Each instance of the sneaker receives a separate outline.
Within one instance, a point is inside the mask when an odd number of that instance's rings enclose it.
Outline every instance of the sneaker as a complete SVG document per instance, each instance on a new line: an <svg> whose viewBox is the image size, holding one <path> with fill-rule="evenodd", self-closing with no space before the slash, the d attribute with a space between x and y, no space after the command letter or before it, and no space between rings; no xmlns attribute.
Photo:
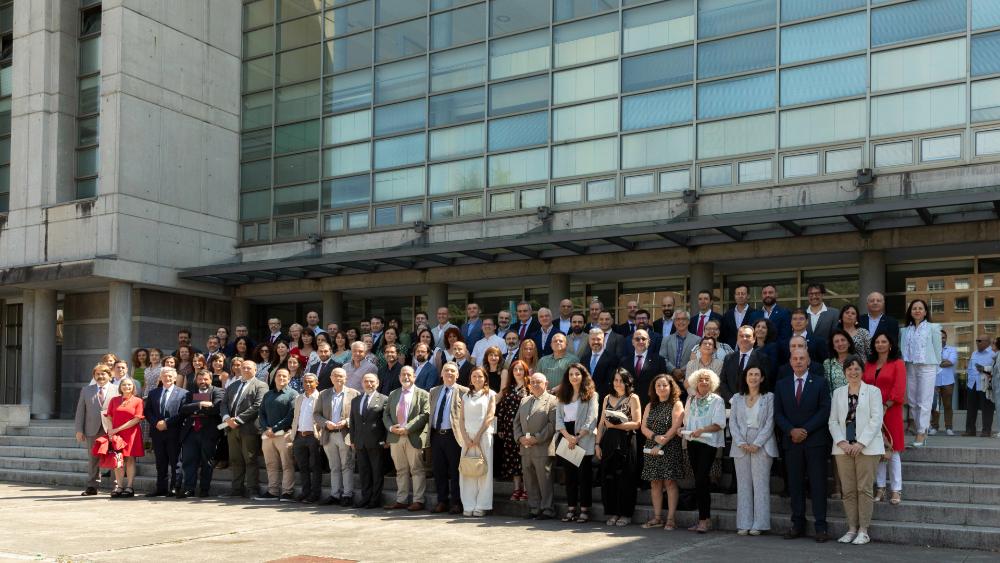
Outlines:
<svg viewBox="0 0 1000 563"><path fill-rule="evenodd" d="M253 500L260 501L273 501L278 500L279 497L272 494L268 492L264 492L264 493L253 497Z"/></svg>
<svg viewBox="0 0 1000 563"><path fill-rule="evenodd" d="M851 543L854 545L862 545L866 544L870 542L870 537L865 533L858 533L857 535Z"/></svg>
<svg viewBox="0 0 1000 563"><path fill-rule="evenodd" d="M750 536L759 536L763 533L760 530L752 529L748 532Z"/></svg>
<svg viewBox="0 0 1000 563"><path fill-rule="evenodd" d="M937 430L934 428L929 428L927 432L927 435L933 436L937 434Z"/></svg>
<svg viewBox="0 0 1000 563"><path fill-rule="evenodd" d="M847 544L851 543L858 537L858 533L854 532L848 532L838 539L839 543Z"/></svg>
<svg viewBox="0 0 1000 563"><path fill-rule="evenodd" d="M952 429L948 428L945 432L947 436L953 436L955 435Z"/></svg>
<svg viewBox="0 0 1000 563"><path fill-rule="evenodd" d="M742 536L747 536L749 532L750 531L743 529L741 529L737 531L737 535Z"/></svg>

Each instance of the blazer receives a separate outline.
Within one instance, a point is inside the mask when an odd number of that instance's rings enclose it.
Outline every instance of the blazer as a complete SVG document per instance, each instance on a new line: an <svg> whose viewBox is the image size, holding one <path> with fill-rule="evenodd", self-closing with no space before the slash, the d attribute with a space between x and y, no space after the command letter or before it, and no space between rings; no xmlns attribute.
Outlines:
<svg viewBox="0 0 1000 563"><path fill-rule="evenodd" d="M529 338L535 339L535 336L541 331L540 325L534 317L530 317L526 324L527 326L524 337L521 340ZM520 336L521 323L518 319L511 324L510 331L514 332Z"/></svg>
<svg viewBox="0 0 1000 563"><path fill-rule="evenodd" d="M647 346L649 350L658 355L658 352L662 344L662 335L650 329L646 329L650 339ZM621 356L634 356L634 345L632 341L632 336L624 337Z"/></svg>
<svg viewBox="0 0 1000 563"><path fill-rule="evenodd" d="M234 404L240 385L239 381L233 383L226 389L225 400L222 405L222 413L223 419L234 418L239 425L239 432L255 435L259 433L256 424L259 411L264 396L269 390L268 384L254 377L244 383L244 388L238 404Z"/></svg>
<svg viewBox="0 0 1000 563"><path fill-rule="evenodd" d="M469 321L464 322L460 328L461 333L470 353L471 353L476 343L484 337L484 334L482 328L482 318L470 323Z"/></svg>
<svg viewBox="0 0 1000 563"><path fill-rule="evenodd" d="M627 321L621 324L613 326L613 331L623 336L628 340L636 329L636 324L633 322L629 322Z"/></svg>
<svg viewBox="0 0 1000 563"><path fill-rule="evenodd" d="M589 349L589 337L585 332L578 335L571 334L567 334L567 351L572 354L578 357L582 357Z"/></svg>
<svg viewBox="0 0 1000 563"><path fill-rule="evenodd" d="M450 328L459 328L449 322L442 327L436 324L432 327L430 329L434 338L434 343L436 348L442 348L443 338L445 332Z"/></svg>
<svg viewBox="0 0 1000 563"><path fill-rule="evenodd" d="M775 304L769 319L775 328L778 345L780 350L784 342L784 348L787 349L787 341L790 339L792 330L790 322L791 316L789 310L784 308L777 304ZM765 312L763 308L755 310L751 316L751 324L755 324L757 321L765 318Z"/></svg>
<svg viewBox="0 0 1000 563"><path fill-rule="evenodd" d="M806 377L800 403L795 401L795 380L794 376L779 380L775 388L775 396L774 419L781 432L783 449L789 450L806 447L828 447L830 440L828 425L831 408L831 400L828 385L823 375L816 375L809 373ZM793 428L803 428L809 434L803 443L796 444L791 441L790 433Z"/></svg>
<svg viewBox="0 0 1000 563"><path fill-rule="evenodd" d="M288 442L292 442L298 431L299 418L301 413L301 408L302 404L305 399L305 393L303 392L296 397L293 404L293 416L290 431L286 434ZM312 430L318 438L319 432L314 413L319 403L321 392L314 391L315 401L313 407L312 413L310 413L312 421Z"/></svg>
<svg viewBox="0 0 1000 563"><path fill-rule="evenodd" d="M383 411L383 423L387 431L394 425L403 423L408 432L407 437L414 448L421 449L429 447L429 422L430 412L428 392L415 386L410 389L413 394L406 420L401 422L397 418L397 410L402 393L402 388L392 391L388 398L388 406ZM391 444L398 443L400 439L399 435L392 433L387 433L387 441ZM453 405L457 402L453 401Z"/></svg>
<svg viewBox="0 0 1000 563"><path fill-rule="evenodd" d="M604 353L610 353L617 358L623 355L625 346L625 337L617 333L612 330L605 335L604 346Z"/></svg>
<svg viewBox="0 0 1000 563"><path fill-rule="evenodd" d="M619 367L628 371L633 377L634 388L639 396L641 404L644 408L649 399L648 389L651 382L656 376L663 373L667 373L666 363L662 357L651 348L646 353L640 373L637 374L635 368L635 355L634 351L628 355L623 355L619 360ZM609 392L613 384L613 372L608 382Z"/></svg>
<svg viewBox="0 0 1000 563"><path fill-rule="evenodd" d="M537 333L536 331L532 339L536 342L540 357L552 354L551 342L553 337L561 332L557 325L553 324L547 336L543 338L543 332L540 325L539 325Z"/></svg>
<svg viewBox="0 0 1000 563"><path fill-rule="evenodd" d="M326 445L329 441L330 437L335 431L329 431L326 427L327 422L339 423L346 421L349 423L340 432L348 432L351 413L351 407L354 399L360 395L358 391L345 385L343 389L344 396L340 419L333 420L333 408L332 399L335 393L333 388L328 389L321 392L314 407L313 415L314 421L317 427L319 440L322 445Z"/></svg>
<svg viewBox="0 0 1000 563"><path fill-rule="evenodd" d="M596 390L602 398L611 392L614 374L620 364L620 358L606 351L601 354L594 369L591 369L591 363L593 352L588 348L586 353L580 359L580 363L584 365L589 370L594 381Z"/></svg>
<svg viewBox="0 0 1000 563"><path fill-rule="evenodd" d="M808 368L808 372L810 376L825 377L825 370L822 363L815 361L811 361ZM780 366L776 380L779 381L793 377L793 372L789 364L786 363ZM772 382L772 390L774 386Z"/></svg>
<svg viewBox="0 0 1000 563"><path fill-rule="evenodd" d="M661 316L661 318L654 321L652 327L654 331L662 335L664 331L663 332L664 321ZM671 327L670 334L676 333L676 329L671 321Z"/></svg>
<svg viewBox="0 0 1000 563"><path fill-rule="evenodd" d="M926 333L926 337L924 341L917 344L924 347L925 351L925 364L932 364L937 367L941 362L942 347L941 334L941 325L937 323L928 323L929 329ZM909 335L917 329L912 325L907 325L901 329L899 344L905 362L913 352L910 348L911 345Z"/></svg>
<svg viewBox="0 0 1000 563"><path fill-rule="evenodd" d="M552 394L546 392L537 398L530 394L521 401L513 422L514 441L519 443L519 439L529 434L539 442L531 447L520 445L519 451L522 456L543 458L555 455L555 445L554 440L558 399Z"/></svg>
<svg viewBox="0 0 1000 563"><path fill-rule="evenodd" d="M456 383L452 388L452 396L450 410L445 416L453 420L459 418L461 398L468 392L468 387ZM442 384L434 387L429 393L429 417L428 428L432 427L435 420L439 398L445 386Z"/></svg>
<svg viewBox="0 0 1000 563"><path fill-rule="evenodd" d="M111 398L118 395L117 387L108 382L103 403L99 398L99 386L95 384L88 385L82 388L79 395L74 421L74 431L79 432L87 436L96 436L102 432L106 433L111 427L110 417L102 415L107 411Z"/></svg>
<svg viewBox="0 0 1000 563"><path fill-rule="evenodd" d="M221 414L222 406L225 400L225 391L222 387L210 386L206 392L210 397L211 407L200 407L200 401L195 399L196 392L188 395L188 401L181 407L180 411L183 416L181 438L184 439L193 428L194 422L198 417L203 420L202 431L217 432L216 428L221 422Z"/></svg>
<svg viewBox="0 0 1000 563"><path fill-rule="evenodd" d="M426 391L430 391L435 386L439 383L439 373L432 361L427 361L416 375L415 385L420 388Z"/></svg>
<svg viewBox="0 0 1000 563"><path fill-rule="evenodd" d="M700 318L701 313L697 311L692 311L690 314L690 318L689 331L696 334ZM706 323L711 320L717 320L720 324L720 328L721 330L722 315L710 309Z"/></svg>
<svg viewBox="0 0 1000 563"><path fill-rule="evenodd" d="M600 407L598 394L594 393L588 402L580 401L577 411L574 431L578 436L582 430L588 430L587 434L579 438L577 446L583 448L587 455L594 455L596 441L595 433L599 420ZM555 430L557 434L566 429L565 416L565 404L557 400Z"/></svg>
<svg viewBox="0 0 1000 563"><path fill-rule="evenodd" d="M881 430L883 421L883 410L881 392L877 387L862 382L858 397L858 403L855 414L855 423L856 441L864 445L863 455L881 455L885 453L885 449ZM844 385L833 392L831 410L828 421L828 428L833 441L832 455L844 455L843 451L837 444L841 441L846 440L846 420L848 413L848 385Z"/></svg>
<svg viewBox="0 0 1000 563"><path fill-rule="evenodd" d="M733 458L745 457L746 453L738 446L749 443L758 446L770 457L775 458L779 456L774 430L774 395L768 392L761 395L758 400L757 409L758 424L756 437L752 442L748 442L747 408L743 394L738 394L732 397L729 427L732 438L732 443L729 456Z"/></svg>
<svg viewBox="0 0 1000 563"><path fill-rule="evenodd" d="M383 412L389 399L384 395L374 391L370 398L365 412L361 414L361 407L364 401L364 394L359 394L351 403L349 429L349 435L355 448L360 449L370 449L381 448L386 439L386 428L383 422Z"/></svg>
<svg viewBox="0 0 1000 563"><path fill-rule="evenodd" d="M145 401L144 408L144 414L151 431L156 430L157 423L162 420L166 422L168 430L179 430L184 417L181 407L190 401L190 392L175 385L169 396L162 412L160 409L161 396L166 392L161 386L151 390Z"/></svg>
<svg viewBox="0 0 1000 563"><path fill-rule="evenodd" d="M317 389L320 391L333 387L331 379L331 374L334 369L343 365L335 361L331 357L321 369L322 362L314 362L308 365L304 373L314 373L318 379L318 385Z"/></svg>
<svg viewBox="0 0 1000 563"><path fill-rule="evenodd" d="M469 383L471 372L475 367L470 359L467 359L464 364L459 367L459 371L457 379L457 383L463 386L463 387L467 387Z"/></svg>
<svg viewBox="0 0 1000 563"><path fill-rule="evenodd" d="M871 341L873 342L876 336L880 334L886 334L892 342L900 344L900 329L898 320L888 315L883 312L875 330L871 335ZM870 322L870 315L867 312L859 317L858 322L858 326L867 330Z"/></svg>
<svg viewBox="0 0 1000 563"><path fill-rule="evenodd" d="M743 317L742 322L737 326L735 314L735 305L723 313L721 318L720 335L720 341L725 343L735 349L737 345L738 329L742 326L751 326L751 316L757 311L748 305L747 310Z"/></svg>
<svg viewBox="0 0 1000 563"><path fill-rule="evenodd" d="M817 321L815 330L812 328L811 317L807 317L807 332L814 337L809 341L817 340L822 343L824 359L828 354L828 340L831 333L839 324L839 309L828 306L826 311L822 313ZM806 310L808 316L808 307Z"/></svg>
<svg viewBox="0 0 1000 563"><path fill-rule="evenodd" d="M701 338L692 331L689 331L687 335L683 338L683 343L681 347L681 360L679 364L675 365L678 351L678 339L676 334L672 334L668 337L664 337L662 341L659 353L664 359L668 373L672 372L676 369L684 369L690 359L690 355L689 351L700 343Z"/></svg>
<svg viewBox="0 0 1000 563"><path fill-rule="evenodd" d="M737 349L725 357L719 374L720 384L717 392L726 402L727 406L731 406L731 401L740 391L742 372L740 365L741 352ZM747 360L747 366L756 365L760 368L764 376L764 383L771 381L772 375L770 361L759 349L752 349ZM765 389L761 388L764 393Z"/></svg>

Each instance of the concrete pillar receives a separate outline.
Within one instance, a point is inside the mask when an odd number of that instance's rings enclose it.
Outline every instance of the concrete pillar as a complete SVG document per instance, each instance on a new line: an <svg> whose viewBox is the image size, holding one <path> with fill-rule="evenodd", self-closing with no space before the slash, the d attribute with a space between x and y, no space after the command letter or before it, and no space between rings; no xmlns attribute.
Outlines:
<svg viewBox="0 0 1000 563"><path fill-rule="evenodd" d="M23 290L22 327L21 340L22 342L21 359L20 394L20 404L31 405L33 392L33 365L34 359L33 355L34 345L33 333L35 321L35 311L34 306L35 294L34 290Z"/></svg>
<svg viewBox="0 0 1000 563"><path fill-rule="evenodd" d="M56 360L52 344L55 338L56 310L56 291L47 289L36 289L34 301L34 325L30 337L34 344L32 352L32 387L31 414L36 419L50 419L56 415L57 395L59 391L56 386Z"/></svg>
<svg viewBox="0 0 1000 563"><path fill-rule="evenodd" d="M130 358L132 353L133 288L131 283L116 281L112 281L109 285L108 318L108 349L119 357Z"/></svg>
<svg viewBox="0 0 1000 563"><path fill-rule="evenodd" d="M345 310L343 293L339 291L325 291L322 295L323 305L321 325L325 328L327 324L333 322L338 323L338 326L344 322L345 318Z"/></svg>
<svg viewBox="0 0 1000 563"><path fill-rule="evenodd" d="M438 308L448 306L448 286L444 283L434 283L428 285L428 315L431 323L434 324L435 315Z"/></svg>
<svg viewBox="0 0 1000 563"><path fill-rule="evenodd" d="M714 289L714 266L711 262L705 263L690 264L689 269L689 311L698 311L697 298L698 292L704 289L711 291Z"/></svg>
<svg viewBox="0 0 1000 563"><path fill-rule="evenodd" d="M878 250L865 250L860 253L859 266L859 288L858 307L860 311L866 312L866 305L867 295L873 291L886 292L886 264L884 251Z"/></svg>
<svg viewBox="0 0 1000 563"><path fill-rule="evenodd" d="M560 301L570 297L570 279L568 274L553 274L549 276L548 307L552 310L554 318L558 321L559 309L559 305Z"/></svg>
<svg viewBox="0 0 1000 563"><path fill-rule="evenodd" d="M249 329L249 300L241 297L234 297L231 302L230 309L230 330L234 330L237 325L247 325Z"/></svg>

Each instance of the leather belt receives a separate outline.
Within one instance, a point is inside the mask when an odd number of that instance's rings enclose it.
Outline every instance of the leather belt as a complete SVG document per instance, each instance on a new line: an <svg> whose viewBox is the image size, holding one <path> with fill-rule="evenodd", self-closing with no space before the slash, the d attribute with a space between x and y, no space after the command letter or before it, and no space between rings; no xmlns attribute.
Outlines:
<svg viewBox="0 0 1000 563"><path fill-rule="evenodd" d="M300 431L296 432L296 436L311 437L315 435L315 433L311 431L307 431L303 432L304 431Z"/></svg>
<svg viewBox="0 0 1000 563"><path fill-rule="evenodd" d="M448 435L453 433L452 429L436 429L438 430L434 430L434 433L441 435Z"/></svg>

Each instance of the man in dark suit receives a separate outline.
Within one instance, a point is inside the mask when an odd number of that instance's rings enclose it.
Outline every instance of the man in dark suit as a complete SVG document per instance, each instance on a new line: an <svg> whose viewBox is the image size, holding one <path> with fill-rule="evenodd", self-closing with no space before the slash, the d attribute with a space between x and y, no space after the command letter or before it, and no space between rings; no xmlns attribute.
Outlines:
<svg viewBox="0 0 1000 563"><path fill-rule="evenodd" d="M647 348L657 354L662 343L662 335L654 331L649 325L650 313L644 309L639 309L635 315L635 326L636 330L641 329L647 332L649 340ZM634 351L631 335L624 340L623 352L622 356L634 355Z"/></svg>
<svg viewBox="0 0 1000 563"><path fill-rule="evenodd" d="M795 350L802 350L806 351L810 358L810 362L808 366L808 372L812 375L825 376L825 371L822 364L812 359L812 348L809 346L804 337L798 336L794 336L789 340L787 351L784 356L790 358ZM771 382L768 390L773 390L773 386L777 380L779 381L792 376L793 371L790 363L787 362L779 366L776 380Z"/></svg>
<svg viewBox="0 0 1000 563"><path fill-rule="evenodd" d="M673 326L673 317L675 305L675 298L669 294L661 298L661 318L656 320L653 324L653 330L660 335L667 335L672 334L675 330Z"/></svg>
<svg viewBox="0 0 1000 563"><path fill-rule="evenodd" d="M599 394L601 400L611 391L615 372L618 367L620 358L605 349L604 342L605 334L598 326L589 331L588 337L589 349L580 360L583 365L587 367L591 374L596 390Z"/></svg>
<svg viewBox="0 0 1000 563"><path fill-rule="evenodd" d="M290 341L290 337L286 334L282 332L282 323L280 319L275 317L276 318L271 318L267 321L269 332L268 336L263 340L272 346L276 345L280 341L284 341L287 345Z"/></svg>
<svg viewBox="0 0 1000 563"><path fill-rule="evenodd" d="M540 329L538 322L532 317L532 307L529 303L522 301L516 307L517 320L511 327L511 331L515 332L518 336L518 340L522 341L528 338L534 338Z"/></svg>
<svg viewBox="0 0 1000 563"><path fill-rule="evenodd" d="M860 316L858 322L860 328L864 328L869 331L872 343L875 339L878 334L886 334L892 343L899 344L899 321L885 313L885 298L883 294L877 291L871 293L867 296L866 303L867 313Z"/></svg>
<svg viewBox="0 0 1000 563"><path fill-rule="evenodd" d="M778 381L775 390L774 418L781 434L784 457L787 468L792 511L792 527L785 535L786 540L803 536L806 525L804 480L808 476L816 531L815 540L821 544L829 539L826 517L826 471L831 445L828 423L831 407L830 393L825 377L808 374L809 357L806 351L796 348L789 359L794 376Z"/></svg>
<svg viewBox="0 0 1000 563"><path fill-rule="evenodd" d="M612 354L613 357L619 358L623 355L625 346L625 338L613 330L613 319L611 311L601 311L598 317L598 328L604 332L604 342L605 352Z"/></svg>
<svg viewBox="0 0 1000 563"><path fill-rule="evenodd" d="M698 292L697 297L697 304L698 310L691 313L691 332L695 333L698 337L704 336L704 326L711 320L716 320L721 323L722 318L720 314L716 312L712 308L714 297L710 290L704 289Z"/></svg>
<svg viewBox="0 0 1000 563"><path fill-rule="evenodd" d="M464 343L460 342L456 342L452 347L454 355L453 361L458 367L458 376L457 380L460 385L468 386L470 379L472 369L475 367L469 359L469 355L468 350Z"/></svg>
<svg viewBox="0 0 1000 563"><path fill-rule="evenodd" d="M180 412L184 418L181 429L182 456L184 475L184 496L195 496L196 484L200 484L197 495L200 499L208 496L214 468L214 461L219 435L218 426L221 422L221 410L225 395L223 388L212 386L212 373L207 370L200 370L195 377L195 392L190 395L188 402L181 407Z"/></svg>
<svg viewBox="0 0 1000 563"><path fill-rule="evenodd" d="M385 449L386 429L383 423L383 413L388 397L377 392L379 384L377 375L370 373L362 377L362 393L351 402L351 412L348 426L352 447L355 452L358 471L362 490L360 499L354 504L355 508L375 509L381 506L382 489L384 480L383 461L383 450Z"/></svg>
<svg viewBox="0 0 1000 563"><path fill-rule="evenodd" d="M635 390L639 397L642 405L646 405L649 399L649 386L654 377L667 371L666 364L663 358L650 347L650 341L648 331L640 328L635 331L631 339L632 353L620 358L620 367L628 371L633 377L635 384Z"/></svg>
<svg viewBox="0 0 1000 563"><path fill-rule="evenodd" d="M638 327L636 316L639 309L638 302L634 300L627 301L627 317L625 321L614 328L615 332L623 336L626 340L630 340L631 336Z"/></svg>
<svg viewBox="0 0 1000 563"><path fill-rule="evenodd" d="M332 348L329 343L323 342L317 348L318 361L312 363L307 366L305 373L311 373L316 374L319 382L319 392L332 387L331 376L333 369L342 365L332 359Z"/></svg>
<svg viewBox="0 0 1000 563"><path fill-rule="evenodd" d="M466 306L467 319L460 328L462 336L470 350L474 348L476 343L484 337L482 326L482 320L480 317L480 306L476 303L468 303Z"/></svg>
<svg viewBox="0 0 1000 563"><path fill-rule="evenodd" d="M256 378L257 364L250 360L245 360L241 365L242 377L240 381L232 383L227 387L222 409L222 419L227 425L227 436L229 452L229 464L232 475L232 488L229 497L259 495L258 459L261 454L261 439L256 423L262 401L269 389L268 384Z"/></svg>
<svg viewBox="0 0 1000 563"><path fill-rule="evenodd" d="M749 306L749 289L748 285L741 283L736 285L733 291L734 306L732 307L723 314L720 329L720 340L735 349L737 345L737 335L739 327L751 324L751 319L755 310Z"/></svg>
<svg viewBox="0 0 1000 563"><path fill-rule="evenodd" d="M783 348L779 349L779 364L787 364L790 356L789 342L796 337L802 338L806 343L810 357L815 361L822 362L828 354L828 340L822 340L817 336L809 333L809 317L805 310L797 308L790 312L791 335Z"/></svg>
<svg viewBox="0 0 1000 563"><path fill-rule="evenodd" d="M763 305L761 309L753 311L751 315L751 325L762 319L770 320L775 329L776 335L776 339L779 349L783 349L787 347L787 342L791 335L790 312L776 303L778 298L776 287L772 284L768 284L762 287L761 296Z"/></svg>
<svg viewBox="0 0 1000 563"><path fill-rule="evenodd" d="M539 328L534 337L534 339L538 347L539 357L552 354L552 337L556 334L560 333L559 327L553 323L553 316L550 309L543 307L537 311L537 317Z"/></svg>
<svg viewBox="0 0 1000 563"><path fill-rule="evenodd" d="M181 446L180 433L182 420L181 407L189 401L189 392L174 385L177 376L175 368L163 367L160 373L160 387L155 388L149 393L144 406L144 414L150 428L150 435L155 455L157 477L155 490L144 495L148 497L175 495L183 498L182 478L178 471L178 464Z"/></svg>
<svg viewBox="0 0 1000 563"><path fill-rule="evenodd" d="M773 388L772 374L768 373L768 362L754 346L755 341L753 328L744 324L739 330L736 349L725 357L720 375L720 385L717 392L725 401L729 409L731 398L740 391L742 378L747 366L752 365L759 366L764 377L765 386L769 389Z"/></svg>
<svg viewBox="0 0 1000 563"><path fill-rule="evenodd" d="M368 323L371 331L372 341L371 353L375 353L382 350L385 343L384 340L383 335L385 327L385 321L383 317L379 316L373 316Z"/></svg>
<svg viewBox="0 0 1000 563"><path fill-rule="evenodd" d="M821 283L812 283L807 286L807 297L809 305L805 310L808 317L807 329L810 335L810 342L815 340L823 343L822 348L827 349L830 335L839 323L839 309L827 306L823 300L825 293L825 286ZM824 350L823 356L814 359L818 360L827 358L828 351Z"/></svg>
<svg viewBox="0 0 1000 563"><path fill-rule="evenodd" d="M462 395L468 391L467 387L458 384L459 371L454 363L448 362L441 367L442 384L434 387L430 392L429 401L430 413L430 443L437 500L437 504L431 509L431 513L449 513L455 515L463 513L463 507L461 503L458 466L460 461L461 451L451 425L453 420L457 421Z"/></svg>
<svg viewBox="0 0 1000 563"><path fill-rule="evenodd" d="M438 383L439 376L438 371L430 359L430 352L426 344L420 343L415 346L413 350L414 361L415 379L417 387L429 391Z"/></svg>

